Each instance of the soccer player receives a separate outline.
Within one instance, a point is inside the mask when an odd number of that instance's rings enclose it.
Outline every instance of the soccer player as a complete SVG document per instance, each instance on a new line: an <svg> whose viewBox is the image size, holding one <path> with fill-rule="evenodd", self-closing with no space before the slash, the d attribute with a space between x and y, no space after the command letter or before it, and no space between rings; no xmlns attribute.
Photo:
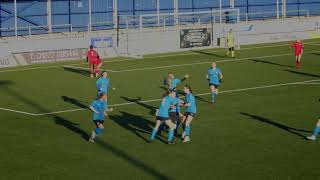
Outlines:
<svg viewBox="0 0 320 180"><path fill-rule="evenodd" d="M165 82L166 85L168 85L168 89L172 91L176 91L177 89L178 84L179 84L189 78L189 76L190 75L186 74L183 79L179 80L181 79L175 78L175 77L173 73L169 72L168 75L168 77L166 81Z"/></svg>
<svg viewBox="0 0 320 180"><path fill-rule="evenodd" d="M307 138L307 139L312 140L316 140L317 137L320 132L320 116L319 118L315 128L313 132L313 135L308 137Z"/></svg>
<svg viewBox="0 0 320 180"><path fill-rule="evenodd" d="M177 91L172 91L173 95L174 96L172 100L175 108L170 108L169 112L169 116L172 121L172 122L176 124L176 128L173 133L177 135L179 126L180 126L181 122L181 118L180 107L183 103L182 99L181 101L176 92Z"/></svg>
<svg viewBox="0 0 320 180"><path fill-rule="evenodd" d="M214 103L215 103L216 99L216 97L218 94L218 88L220 84L222 81L223 77L222 73L220 69L216 67L216 63L212 63L212 67L208 69L207 78L209 80L209 84L211 92L211 102Z"/></svg>
<svg viewBox="0 0 320 180"><path fill-rule="evenodd" d="M97 60L97 65L95 71L97 77L97 74L100 74L102 65L103 65L103 62L99 56Z"/></svg>
<svg viewBox="0 0 320 180"><path fill-rule="evenodd" d="M295 53L296 67L299 68L300 68L301 64L301 58L303 53L304 47L304 45L301 40L298 40L290 46L292 47L290 48L294 48Z"/></svg>
<svg viewBox="0 0 320 180"><path fill-rule="evenodd" d="M234 36L231 28L230 31L228 33L226 38L227 42L228 52L227 50L226 56L230 56L229 55L231 52L231 57L234 58L235 58L235 41Z"/></svg>
<svg viewBox="0 0 320 180"><path fill-rule="evenodd" d="M101 76L96 82L96 86L98 91L98 95L102 93L108 94L106 93L108 93L108 89L110 86L110 81L108 77L108 72L104 71L102 74L102 78Z"/></svg>
<svg viewBox="0 0 320 180"><path fill-rule="evenodd" d="M96 127L95 130L92 131L92 134L89 140L89 142L93 143L95 142L95 138L100 134L101 134L104 128L104 124L105 116L107 116L107 112L109 111L113 111L113 108L108 108L107 98L107 94L103 93L101 93L98 98L91 103L90 108L92 110L93 114L93 123L94 123Z"/></svg>
<svg viewBox="0 0 320 180"><path fill-rule="evenodd" d="M92 45L90 45L89 51L87 53L87 62L89 63L90 67L90 77L92 78L94 77L94 73L95 74L97 78L99 74L97 74L96 69L99 62L99 58L100 60L98 53L94 50Z"/></svg>
<svg viewBox="0 0 320 180"><path fill-rule="evenodd" d="M168 144L175 144L174 140L173 142L174 133L174 129L176 129L176 125L170 120L169 113L169 109L171 108L175 108L174 105L174 103L172 99L174 98L174 93L171 92L173 91L167 91L163 96L163 97L159 110L157 110L156 117L156 124L151 134L150 141L151 142L153 142L160 126L163 122L169 127L168 138Z"/></svg>
<svg viewBox="0 0 320 180"><path fill-rule="evenodd" d="M196 102L195 98L192 93L191 87L187 85L184 88L185 95L186 93L184 106L186 107L185 113L183 117L182 123L184 124L184 131L182 135L183 143L188 142L190 141L190 137L191 123L196 114L197 109L196 106Z"/></svg>

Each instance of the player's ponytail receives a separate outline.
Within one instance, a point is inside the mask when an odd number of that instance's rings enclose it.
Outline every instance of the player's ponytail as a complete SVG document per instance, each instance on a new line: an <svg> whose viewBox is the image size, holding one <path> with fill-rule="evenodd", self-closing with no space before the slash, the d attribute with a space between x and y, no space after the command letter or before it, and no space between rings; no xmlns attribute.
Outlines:
<svg viewBox="0 0 320 180"><path fill-rule="evenodd" d="M170 89L172 88L170 87L173 79L172 77L173 75L170 71L168 74L167 80L167 84L169 88Z"/></svg>
<svg viewBox="0 0 320 180"><path fill-rule="evenodd" d="M170 96L168 95L172 92L169 90L165 92L162 96L163 98L167 96Z"/></svg>
<svg viewBox="0 0 320 180"><path fill-rule="evenodd" d="M192 94L192 90L190 85L185 85L185 86Z"/></svg>

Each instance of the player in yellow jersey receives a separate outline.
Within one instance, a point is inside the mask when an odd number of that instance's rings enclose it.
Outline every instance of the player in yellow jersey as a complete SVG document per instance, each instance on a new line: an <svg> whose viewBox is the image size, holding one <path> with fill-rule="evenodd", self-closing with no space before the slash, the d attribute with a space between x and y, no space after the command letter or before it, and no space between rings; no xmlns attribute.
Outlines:
<svg viewBox="0 0 320 180"><path fill-rule="evenodd" d="M231 53L232 58L235 58L235 43L234 36L232 32L232 29L230 29L230 31L228 33L226 38L227 42L227 46L228 50L226 54L226 56L230 56L229 55L231 51Z"/></svg>

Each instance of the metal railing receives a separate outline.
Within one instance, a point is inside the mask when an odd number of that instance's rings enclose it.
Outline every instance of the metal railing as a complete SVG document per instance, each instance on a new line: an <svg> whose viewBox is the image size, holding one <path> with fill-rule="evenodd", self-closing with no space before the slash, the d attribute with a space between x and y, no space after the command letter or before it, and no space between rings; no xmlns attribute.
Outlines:
<svg viewBox="0 0 320 180"><path fill-rule="evenodd" d="M236 17L235 22L256 20L277 19L277 11L268 12L264 12L248 13L240 14L239 9L222 9L222 11L218 10L207 11L193 12L182 12L177 15L173 13L164 13L159 15L160 17L156 14L148 14L140 15L136 16L126 15L119 16L119 21L116 26L113 21L99 22L95 22L86 26L81 26L80 30L77 26L70 24L60 24L49 26L44 25L42 26L31 26L19 27L18 26L16 30L14 27L0 28L0 35L5 36L8 34L10 34L6 36L17 36L45 34L58 33L79 31L87 30L88 32L95 31L103 30L112 29L117 27L121 29L127 29L149 27L164 27L178 25L184 25L193 24L201 25L211 23L218 23L225 22L228 16L224 13L235 11L235 14L228 14ZM310 12L306 9L301 10L286 10L286 17L280 16L279 15L279 19L289 17L310 17Z"/></svg>
<svg viewBox="0 0 320 180"><path fill-rule="evenodd" d="M12 28L0 28L0 30L2 33L9 32L13 32L17 31L17 35L20 36L27 35L32 36L30 35L47 34L63 32L73 32L73 28L72 24L57 24L59 25L45 26L47 25L39 26L31 26L17 27L17 29L10 27ZM66 29L68 30L59 31L57 30L60 29ZM37 33L34 33L32 32L37 31Z"/></svg>
<svg viewBox="0 0 320 180"><path fill-rule="evenodd" d="M256 20L274 19L277 19L277 12L275 11L272 11L268 12L264 12L248 13L240 14L240 17L245 17L245 21ZM289 17L296 16L300 17L301 16L309 17L309 14L310 16L309 10L302 9L304 10L287 10L286 16ZM290 13L297 13L297 15L290 15ZM283 16L282 14L282 18L284 18Z"/></svg>

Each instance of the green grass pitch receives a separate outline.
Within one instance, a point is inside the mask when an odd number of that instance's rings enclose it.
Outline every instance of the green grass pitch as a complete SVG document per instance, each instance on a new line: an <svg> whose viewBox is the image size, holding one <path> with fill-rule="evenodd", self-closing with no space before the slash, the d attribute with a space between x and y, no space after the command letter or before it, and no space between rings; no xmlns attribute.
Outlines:
<svg viewBox="0 0 320 180"><path fill-rule="evenodd" d="M224 57L225 49L214 49L165 54L149 55L141 59L116 58L106 60L103 68L113 71L109 75L113 86L118 89L109 92L109 104L114 105L115 111L106 119L105 130L96 144L90 144L85 139L94 127L91 121L91 112L85 108L96 97L95 80L88 78L87 71L80 69L88 67L83 61L0 69L0 179L6 180L13 179L33 180L38 179L52 180L139 179L224 179L253 179L275 179L284 180L319 179L320 173L318 165L320 143L304 140L305 136L310 135L319 115L320 69L320 39L306 40L301 70L296 69L293 54L289 47L289 42L243 46L236 53L237 59ZM158 100L164 91L162 81L168 72L174 72L178 78L188 74L192 77L178 87L188 84L192 86L195 95L199 95L197 99L198 113L192 124L191 136L192 142L184 144L176 137L177 144L173 146L165 144L167 134L163 133L152 145L146 142L155 123L153 112L160 105ZM225 79L220 88L217 104L210 105L209 87L205 77L208 68L214 60L222 70Z"/></svg>

